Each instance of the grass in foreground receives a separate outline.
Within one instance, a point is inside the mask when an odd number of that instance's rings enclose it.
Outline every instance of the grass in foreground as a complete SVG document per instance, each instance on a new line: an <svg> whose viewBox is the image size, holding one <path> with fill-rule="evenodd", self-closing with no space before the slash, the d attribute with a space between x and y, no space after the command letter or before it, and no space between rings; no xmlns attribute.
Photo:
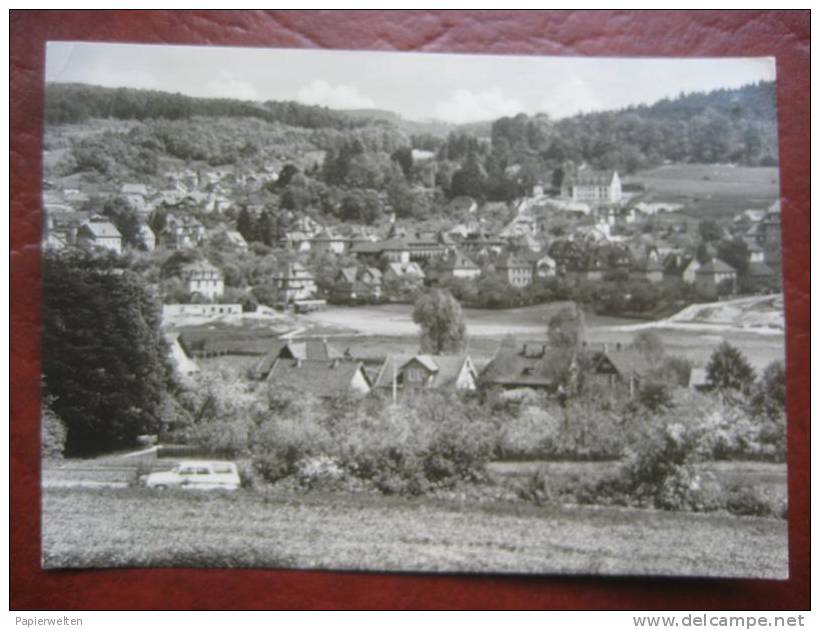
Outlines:
<svg viewBox="0 0 820 630"><path fill-rule="evenodd" d="M243 491L232 494L159 493L142 489L114 490L43 489L43 564L45 568L127 567L134 566L287 567L407 571L453 571L717 576L787 578L787 522L775 519L614 508L539 506L511 504L472 505L457 502L350 495L290 495Z"/></svg>

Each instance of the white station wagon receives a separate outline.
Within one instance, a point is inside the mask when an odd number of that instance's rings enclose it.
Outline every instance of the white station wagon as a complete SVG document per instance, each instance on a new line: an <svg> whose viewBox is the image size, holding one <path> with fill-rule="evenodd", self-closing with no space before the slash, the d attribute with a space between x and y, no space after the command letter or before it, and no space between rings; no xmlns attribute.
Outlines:
<svg viewBox="0 0 820 630"><path fill-rule="evenodd" d="M223 461L184 461L175 466L172 470L152 473L141 478L142 485L151 488L159 489L178 488L200 490L237 490L242 483L235 463Z"/></svg>

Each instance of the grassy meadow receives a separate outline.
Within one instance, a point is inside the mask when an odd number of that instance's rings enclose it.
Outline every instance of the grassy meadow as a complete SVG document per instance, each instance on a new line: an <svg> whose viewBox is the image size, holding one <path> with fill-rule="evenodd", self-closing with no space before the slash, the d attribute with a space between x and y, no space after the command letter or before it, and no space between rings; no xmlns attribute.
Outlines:
<svg viewBox="0 0 820 630"><path fill-rule="evenodd" d="M696 218L713 219L727 218L747 208L766 208L780 195L779 172L778 167L749 167L715 164L670 164L624 176L624 182L644 184L648 193L660 199L679 202L686 204L685 213Z"/></svg>
<svg viewBox="0 0 820 630"><path fill-rule="evenodd" d="M315 493L293 495L242 491L232 494L158 493L143 489L43 489L43 567L48 568L140 567L145 566L276 567L403 571L476 571L524 573L567 573L785 578L787 564L786 521L767 518L600 507L475 504L466 502Z"/></svg>

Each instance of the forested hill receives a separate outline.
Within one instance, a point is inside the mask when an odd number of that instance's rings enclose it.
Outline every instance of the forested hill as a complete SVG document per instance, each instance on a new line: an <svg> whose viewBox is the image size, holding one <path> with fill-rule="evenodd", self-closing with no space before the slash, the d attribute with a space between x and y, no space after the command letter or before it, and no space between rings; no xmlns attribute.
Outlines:
<svg viewBox="0 0 820 630"><path fill-rule="evenodd" d="M776 96L774 82L762 82L736 89L724 89L706 93L694 93L660 101L650 106L631 107L622 110L582 114L556 121L543 116L519 116L496 120L492 130L493 146L503 157L512 149L514 161L520 161L528 151L539 156L548 163L559 163L566 160L589 163L600 168L614 168L628 172L665 161L711 163L730 162L751 165L775 165L777 161Z"/></svg>
<svg viewBox="0 0 820 630"><path fill-rule="evenodd" d="M84 84L64 83L49 83L46 87L45 119L47 124L80 123L92 118L106 118L142 120L157 119L179 120L199 116L214 116L248 118L256 118L270 122L279 122L290 126L317 129L322 128L345 129L365 126L369 121L357 119L324 107L307 105L291 101L269 101L262 103L224 98L200 98L166 92L125 88L109 88Z"/></svg>

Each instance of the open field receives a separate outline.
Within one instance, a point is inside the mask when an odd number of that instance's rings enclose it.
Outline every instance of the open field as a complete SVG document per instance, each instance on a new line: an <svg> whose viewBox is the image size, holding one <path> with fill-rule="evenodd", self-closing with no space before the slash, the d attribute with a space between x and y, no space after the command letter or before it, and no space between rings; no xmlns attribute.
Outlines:
<svg viewBox="0 0 820 630"><path fill-rule="evenodd" d="M778 519L611 508L567 507L540 507L510 504L477 506L425 499L397 499L375 496L310 494L294 496L241 491L231 495L211 494L158 493L142 489L43 489L43 563L45 568L158 566L287 567L411 571L480 571L530 573L586 573L601 574L729 576L787 578L786 522Z"/></svg>
<svg viewBox="0 0 820 630"><path fill-rule="evenodd" d="M655 328L661 335L668 352L688 358L697 367L704 366L715 347L724 339L739 347L756 369L760 370L773 360L784 360L784 335L782 330L769 327L757 328L738 326L730 322L677 321L673 318L656 322L638 322L629 319L598 316L591 314L586 316L586 335L589 342L595 344L628 344L640 329ZM412 305L391 304L365 307L332 307L300 318L313 324L320 324L346 333L329 334L328 339L343 347L363 347L370 353L418 349L418 328L411 319ZM544 339L549 317L565 303L553 303L514 309L464 309L469 339L469 349L480 364L490 359L505 336L509 334L520 338ZM770 300L774 298L764 297L751 300ZM731 302L720 303L728 308Z"/></svg>
<svg viewBox="0 0 820 630"><path fill-rule="evenodd" d="M371 335L392 336L418 335L419 328L412 320L412 304L384 304L382 305L353 307L331 306L319 311L301 316L302 321ZM468 334L472 336L502 337L507 334L543 337L550 319L556 312L569 305L569 302L554 302L546 304L510 309L485 309L463 308ZM602 317L589 313L586 318L586 327L610 326L635 322L625 318Z"/></svg>
<svg viewBox="0 0 820 630"><path fill-rule="evenodd" d="M624 182L644 184L648 193L660 199L685 203L684 213L700 218L717 218L730 216L747 208L765 208L779 197L779 172L777 167L747 167L724 165L674 164L637 172L624 178Z"/></svg>

